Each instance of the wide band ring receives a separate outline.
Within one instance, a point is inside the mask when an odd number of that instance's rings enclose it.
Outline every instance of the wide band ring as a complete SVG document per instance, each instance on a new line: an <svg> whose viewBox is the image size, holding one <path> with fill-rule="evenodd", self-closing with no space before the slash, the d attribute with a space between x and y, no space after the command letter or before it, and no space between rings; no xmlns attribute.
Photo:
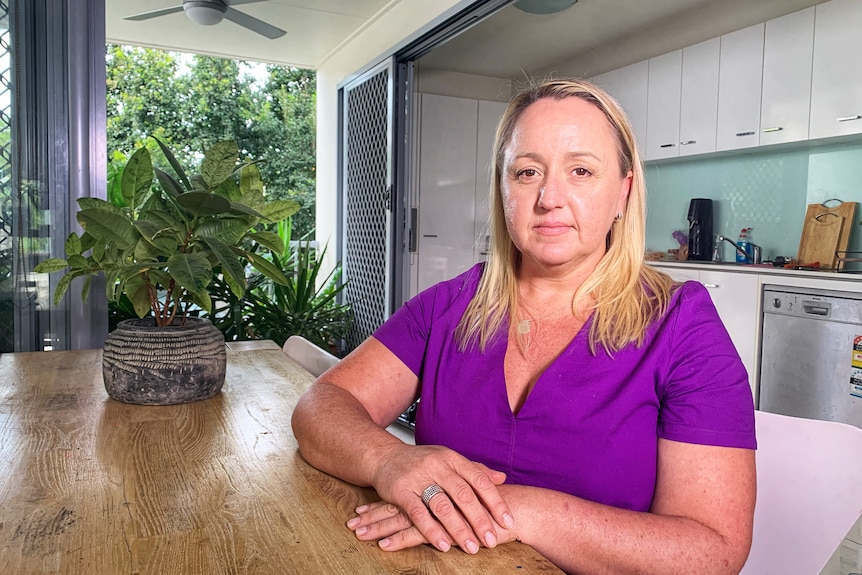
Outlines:
<svg viewBox="0 0 862 575"><path fill-rule="evenodd" d="M428 506L431 499L436 495L441 493L445 493L443 488L436 484L432 484L423 491L421 498L424 504Z"/></svg>

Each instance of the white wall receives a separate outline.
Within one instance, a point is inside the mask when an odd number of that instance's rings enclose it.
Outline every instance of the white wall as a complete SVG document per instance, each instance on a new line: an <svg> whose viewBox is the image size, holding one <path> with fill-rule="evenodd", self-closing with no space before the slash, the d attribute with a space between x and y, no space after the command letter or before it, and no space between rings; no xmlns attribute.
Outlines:
<svg viewBox="0 0 862 575"><path fill-rule="evenodd" d="M334 267L337 241L337 187L338 182L337 159L339 144L337 131L338 119L338 106L337 95L338 85L366 66L379 61L407 38L413 39L456 12L472 4L475 0L398 0L363 30L324 60L317 69L317 101L316 240L329 244L327 267Z"/></svg>

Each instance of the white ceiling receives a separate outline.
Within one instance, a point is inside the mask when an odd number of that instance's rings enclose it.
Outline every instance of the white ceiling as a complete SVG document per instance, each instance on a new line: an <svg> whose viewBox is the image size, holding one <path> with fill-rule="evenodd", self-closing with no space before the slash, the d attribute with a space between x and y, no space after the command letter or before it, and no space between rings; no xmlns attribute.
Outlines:
<svg viewBox="0 0 862 575"><path fill-rule="evenodd" d="M574 6L556 15L532 15L509 6L421 58L421 66L480 75L517 79L533 73L596 74L825 1L821 0L579 0ZM213 27L196 26L181 12L145 21L126 21L123 17L182 4L180 0L106 0L106 29L108 42L146 46L316 69L335 50L397 3L432 0L268 0L236 7L240 10L288 31L285 36L271 41L226 20Z"/></svg>
<svg viewBox="0 0 862 575"><path fill-rule="evenodd" d="M396 4L400 0L265 0L258 3L238 5L236 9L283 29L288 33L276 40L270 40L226 20L214 26L201 26L193 23L181 12L143 21L127 21L123 17L181 5L183 0L106 0L106 36L109 43L136 45L255 61L282 64L305 68L316 68L334 50Z"/></svg>

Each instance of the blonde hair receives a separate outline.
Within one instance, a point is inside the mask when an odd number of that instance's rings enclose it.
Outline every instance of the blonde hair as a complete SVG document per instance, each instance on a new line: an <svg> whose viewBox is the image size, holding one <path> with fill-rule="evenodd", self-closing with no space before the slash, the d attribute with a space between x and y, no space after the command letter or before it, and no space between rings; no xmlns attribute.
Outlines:
<svg viewBox="0 0 862 575"><path fill-rule="evenodd" d="M519 307L516 277L520 255L507 230L501 193L505 149L511 139L518 120L529 106L545 97L560 100L573 97L579 98L597 107L607 118L616 139L622 178L632 171L631 189L621 220L614 222L608 234L607 251L594 270L573 295L573 311L580 309L581 302L587 302L594 315L589 339L592 352L600 345L610 354L633 342L640 346L650 323L664 312L669 302L672 284L669 277L644 263L645 239L646 193L643 169L630 123L620 105L598 86L584 80L551 80L523 91L511 100L497 128L490 194L490 253L476 293L455 330L459 348L463 350L472 342L478 342L481 351L498 334L507 317L516 317Z"/></svg>

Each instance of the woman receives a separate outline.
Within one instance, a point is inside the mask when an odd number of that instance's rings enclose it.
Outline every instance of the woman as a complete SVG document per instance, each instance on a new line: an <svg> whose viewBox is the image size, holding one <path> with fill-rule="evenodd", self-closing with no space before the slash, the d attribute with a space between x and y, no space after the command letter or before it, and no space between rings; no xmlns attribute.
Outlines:
<svg viewBox="0 0 862 575"><path fill-rule="evenodd" d="M387 551L428 543L443 551L456 544L469 553L514 540L526 542L569 573L738 573L750 547L755 488L753 407L746 374L703 286L694 282L675 287L667 276L643 264L646 190L632 130L620 107L599 88L582 81L550 81L514 97L497 131L491 203L493 245L488 263L433 287L404 305L369 339L312 385L297 407L292 420L302 455L314 466L353 483L373 486L384 501L360 507L348 524L360 539L377 541ZM405 445L383 430L421 394L416 420L416 446Z"/></svg>

